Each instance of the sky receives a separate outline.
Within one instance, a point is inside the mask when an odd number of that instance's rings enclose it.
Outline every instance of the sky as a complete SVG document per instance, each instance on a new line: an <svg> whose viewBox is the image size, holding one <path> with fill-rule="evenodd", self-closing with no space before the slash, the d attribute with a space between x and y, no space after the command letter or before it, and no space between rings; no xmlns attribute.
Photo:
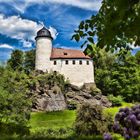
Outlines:
<svg viewBox="0 0 140 140"><path fill-rule="evenodd" d="M0 0L0 61L4 61L10 58L10 56L11 52L15 49L19 49L25 51L35 48L35 39L34 39L38 30L42 28L43 26L47 27L50 31L54 39L53 42L53 47L70 48L76 49L80 49L81 42L77 43L77 42L71 40L71 38L73 34L75 29L77 29L78 25L79 25L80 21L87 19L92 15L97 13L101 5L101 0Z"/></svg>
<svg viewBox="0 0 140 140"><path fill-rule="evenodd" d="M11 52L15 49L19 49L25 51L35 48L35 40L36 32L44 26L48 28L50 31L54 39L53 42L53 46L55 47L68 48L80 49L81 44L71 40L72 35L77 28L80 22L80 21L84 20L88 18L92 15L97 13L101 5L101 0L0 0L0 61L4 61L10 58L10 56Z"/></svg>

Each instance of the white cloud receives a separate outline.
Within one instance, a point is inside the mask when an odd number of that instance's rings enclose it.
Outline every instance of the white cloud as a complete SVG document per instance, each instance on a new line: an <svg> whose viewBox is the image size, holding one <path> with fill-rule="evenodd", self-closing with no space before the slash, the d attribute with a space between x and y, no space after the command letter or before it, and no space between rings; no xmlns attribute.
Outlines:
<svg viewBox="0 0 140 140"><path fill-rule="evenodd" d="M40 28L41 30L42 26L41 24L37 24L37 23L31 20L25 19L23 19L19 16L14 16L6 17L2 14L0 14L0 33L9 37L14 38L22 41L20 42L23 42L23 46L27 47L31 47L32 46L32 42L36 41L34 39L36 35L36 33ZM57 35L57 32L55 28L51 27L50 26L50 30L52 34L52 35L54 38L55 39Z"/></svg>
<svg viewBox="0 0 140 140"><path fill-rule="evenodd" d="M14 49L14 47L7 44L0 44L0 48L10 49Z"/></svg>
<svg viewBox="0 0 140 140"><path fill-rule="evenodd" d="M59 4L68 5L80 8L93 11L98 11L101 6L101 4L102 0L24 0L21 2L18 1L20 0L5 0L7 1L0 0L0 2L11 3L18 11L23 12L24 12L24 11L27 7L33 3L41 4L50 3L55 4Z"/></svg>
<svg viewBox="0 0 140 140"><path fill-rule="evenodd" d="M52 28L50 25L49 30L51 33L51 37L52 35L53 39L57 39L56 38L58 34L57 30L53 27Z"/></svg>
<svg viewBox="0 0 140 140"><path fill-rule="evenodd" d="M135 43L135 42L131 44L129 42L128 45L133 49L135 49L140 48L140 46L136 46L134 45Z"/></svg>
<svg viewBox="0 0 140 140"><path fill-rule="evenodd" d="M4 17L4 15L2 14L0 14L0 24L1 22L0 29L0 33L10 37L13 38L19 39L23 39L34 40L34 38L36 34L37 30L39 30L42 26L33 21L25 19L20 18L22 17L16 16Z"/></svg>

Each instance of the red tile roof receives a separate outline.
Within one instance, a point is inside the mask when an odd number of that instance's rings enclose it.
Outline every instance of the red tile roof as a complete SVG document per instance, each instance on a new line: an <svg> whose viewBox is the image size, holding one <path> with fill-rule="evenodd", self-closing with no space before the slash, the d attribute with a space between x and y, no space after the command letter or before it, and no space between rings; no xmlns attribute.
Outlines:
<svg viewBox="0 0 140 140"><path fill-rule="evenodd" d="M53 48L52 51L51 55L51 59L92 59L90 57L85 55L82 51L78 50L67 49L57 48Z"/></svg>

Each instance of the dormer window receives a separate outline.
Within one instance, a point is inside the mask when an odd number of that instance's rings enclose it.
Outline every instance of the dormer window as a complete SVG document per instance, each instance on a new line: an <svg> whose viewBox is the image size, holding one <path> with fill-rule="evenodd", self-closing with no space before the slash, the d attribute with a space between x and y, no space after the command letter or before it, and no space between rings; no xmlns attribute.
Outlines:
<svg viewBox="0 0 140 140"><path fill-rule="evenodd" d="M64 55L67 55L67 52L64 52Z"/></svg>

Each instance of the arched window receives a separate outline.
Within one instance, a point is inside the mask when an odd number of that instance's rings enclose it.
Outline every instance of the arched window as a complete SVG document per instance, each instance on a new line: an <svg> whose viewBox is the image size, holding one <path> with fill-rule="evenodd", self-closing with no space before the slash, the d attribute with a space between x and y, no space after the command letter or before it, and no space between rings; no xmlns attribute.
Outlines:
<svg viewBox="0 0 140 140"><path fill-rule="evenodd" d="M89 65L89 61L86 61L87 65Z"/></svg>

